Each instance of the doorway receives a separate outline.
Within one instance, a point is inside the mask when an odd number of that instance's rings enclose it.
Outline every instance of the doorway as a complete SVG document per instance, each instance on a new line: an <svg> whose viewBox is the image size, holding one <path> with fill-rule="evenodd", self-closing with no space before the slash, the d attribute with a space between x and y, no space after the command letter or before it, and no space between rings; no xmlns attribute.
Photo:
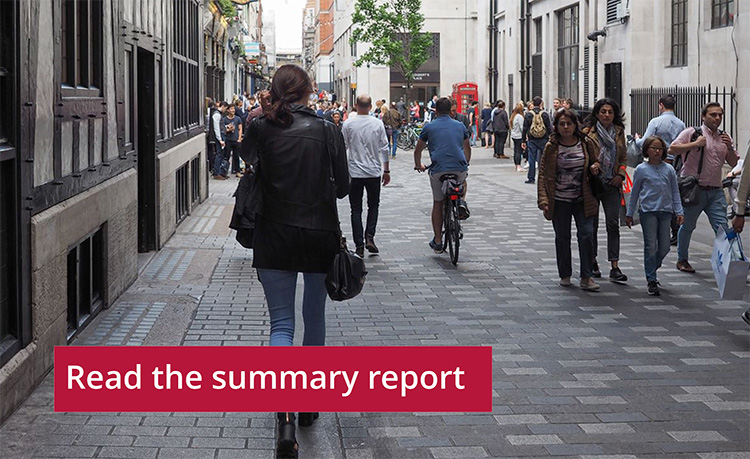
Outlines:
<svg viewBox="0 0 750 459"><path fill-rule="evenodd" d="M138 248L141 253L154 251L158 249L157 227L158 210L157 201L157 172L155 142L156 135L155 98L155 58L154 53L138 48L137 53L137 72L136 125L138 180Z"/></svg>
<svg viewBox="0 0 750 459"><path fill-rule="evenodd" d="M622 63L609 63L605 65L605 97L610 97L622 108Z"/></svg>

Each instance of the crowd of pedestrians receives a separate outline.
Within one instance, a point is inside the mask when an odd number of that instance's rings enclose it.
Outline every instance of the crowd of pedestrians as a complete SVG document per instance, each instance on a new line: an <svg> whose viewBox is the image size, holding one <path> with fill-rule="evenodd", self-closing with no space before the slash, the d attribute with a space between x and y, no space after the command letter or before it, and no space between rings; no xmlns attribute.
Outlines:
<svg viewBox="0 0 750 459"><path fill-rule="evenodd" d="M573 285L572 226L575 222L579 259L579 286L586 291L598 291L597 234L600 208L604 213L610 281L623 285L629 279L620 269L620 226L641 223L644 243L644 271L649 295L661 294L657 272L670 249L672 225L678 226L678 270L689 273L696 272L688 261L690 239L700 213L706 213L713 228L728 228L727 207L722 188L722 165L737 166L739 159L731 137L719 129L723 119L723 108L715 102L703 106L701 127L687 127L674 115L675 101L670 95L660 98L660 114L637 141L644 161L635 168L628 203L622 189L627 177L628 147L624 131L624 117L618 104L610 98L600 99L584 121L569 100L555 99L552 111L545 110L542 99L536 96L528 107L519 102L508 117L503 100L480 111L477 102L460 114L455 99L435 97L425 105L425 123L414 150L414 170L429 173L432 203L431 222L434 235L428 246L438 253L445 251L442 231L445 191L442 178L449 175L463 183L464 199L472 148L482 139L502 159L508 135L512 139L515 170L527 170L526 183L537 184L537 205L554 227L559 286ZM396 157L398 135L404 123L419 112L419 104L408 105L403 99L389 103L360 94L350 111L345 100L333 101L316 93L306 71L290 64L279 68L268 91L209 106L208 120L214 178L222 180L231 172L240 175L242 162L254 180L253 266L257 269L269 309L271 346L292 346L295 327L295 289L300 272L305 280L302 307L304 330L303 345L325 345L326 275L341 248L342 238L336 201L348 196L355 255L380 253L376 240L381 188L391 183L390 161ZM296 426L312 426L318 413L278 413L277 457L297 457ZM744 214L750 189L750 172L739 180L737 213L731 225L739 234L744 228ZM684 206L680 188L684 177L696 177L698 201ZM421 162L425 149L430 153L430 167ZM462 218L468 218L468 206L461 200ZM750 323L750 310L742 316Z"/></svg>

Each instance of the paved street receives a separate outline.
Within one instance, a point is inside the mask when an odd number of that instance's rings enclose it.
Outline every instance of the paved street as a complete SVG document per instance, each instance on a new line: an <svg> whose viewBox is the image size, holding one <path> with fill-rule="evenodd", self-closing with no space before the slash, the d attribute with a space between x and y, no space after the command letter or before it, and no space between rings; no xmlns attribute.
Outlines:
<svg viewBox="0 0 750 459"><path fill-rule="evenodd" d="M446 255L437 255L427 248L431 202L427 177L413 172L411 154L401 151L391 166L394 182L384 190L377 238L382 254L367 258L369 274L364 293L350 302L328 304L328 345L484 345L494 347L493 413L324 413L314 427L299 432L300 457L350 459L520 457L749 459L750 446L750 328L739 318L747 303L719 300L708 257L709 236L699 235L690 259L698 274L688 275L674 270L674 247L659 275L664 288L661 298L646 296L640 231L624 229L621 268L631 279L627 287L604 282L598 294L557 286L553 229L536 208L536 188L522 183L525 175L513 171L512 160L493 160L491 150L475 149L469 182L470 219L465 223L460 265L452 267ZM145 263L137 283L87 328L75 345L267 345L268 318L261 287L251 266L251 253L238 245L228 227L237 179L225 182L211 181L211 197L183 222L165 248ZM275 419L268 413L53 413L52 374L0 429L0 458L98 457L103 458L272 458ZM342 220L348 228L348 201L341 201ZM606 247L603 223L600 247Z"/></svg>

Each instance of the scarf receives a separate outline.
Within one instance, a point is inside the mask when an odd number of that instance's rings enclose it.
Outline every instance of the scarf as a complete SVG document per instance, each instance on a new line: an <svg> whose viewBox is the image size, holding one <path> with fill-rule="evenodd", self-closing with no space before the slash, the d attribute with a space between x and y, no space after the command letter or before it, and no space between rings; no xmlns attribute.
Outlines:
<svg viewBox="0 0 750 459"><path fill-rule="evenodd" d="M599 159L604 176L605 179L612 179L614 175L613 170L613 164L615 160L616 147L616 143L615 139L616 133L614 124L610 125L609 129L605 129L600 122L596 122L597 134L600 141L600 155Z"/></svg>

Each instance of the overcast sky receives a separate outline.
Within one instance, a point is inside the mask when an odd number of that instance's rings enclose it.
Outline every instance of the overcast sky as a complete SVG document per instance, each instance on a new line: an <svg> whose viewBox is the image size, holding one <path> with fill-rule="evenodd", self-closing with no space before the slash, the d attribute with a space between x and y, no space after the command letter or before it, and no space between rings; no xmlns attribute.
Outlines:
<svg viewBox="0 0 750 459"><path fill-rule="evenodd" d="M262 3L264 11L274 12L276 21L276 46L277 50L283 49L285 50L290 49L301 50L302 46L302 24L303 12L306 2L305 0L263 0Z"/></svg>

